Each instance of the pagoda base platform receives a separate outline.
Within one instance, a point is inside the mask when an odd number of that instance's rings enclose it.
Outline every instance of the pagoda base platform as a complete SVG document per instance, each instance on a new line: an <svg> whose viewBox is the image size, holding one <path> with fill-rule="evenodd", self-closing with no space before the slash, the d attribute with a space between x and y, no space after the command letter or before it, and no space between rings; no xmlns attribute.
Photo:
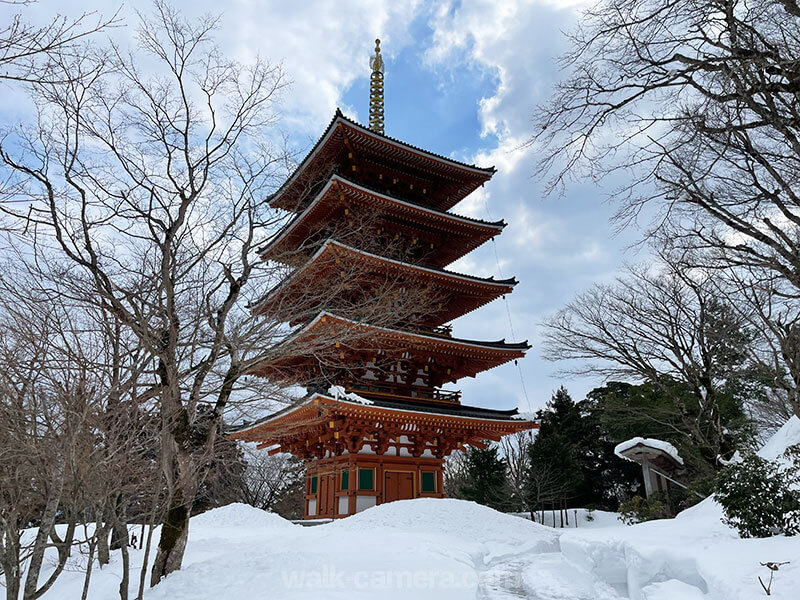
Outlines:
<svg viewBox="0 0 800 600"><path fill-rule="evenodd" d="M443 498L443 459L420 457L360 454L343 454L343 455L307 461L304 519L342 518L386 502L424 497Z"/></svg>

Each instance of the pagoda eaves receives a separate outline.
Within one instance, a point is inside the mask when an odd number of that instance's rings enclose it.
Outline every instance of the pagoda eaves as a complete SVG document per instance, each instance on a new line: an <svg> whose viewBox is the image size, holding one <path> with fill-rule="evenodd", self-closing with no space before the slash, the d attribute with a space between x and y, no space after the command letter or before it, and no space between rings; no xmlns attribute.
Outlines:
<svg viewBox="0 0 800 600"><path fill-rule="evenodd" d="M285 381L291 383L313 380L326 368L332 370L339 368L346 370L356 362L362 365L358 368L379 370L380 365L365 365L374 357L380 357L390 364L407 354L402 360L416 359L420 362L432 365L429 369L433 387L465 377L473 377L481 372L522 357L531 346L525 342L515 343L469 340L419 331L396 329L358 322L326 312L321 312L316 318L296 331L282 343L286 352L277 351L274 358L267 359L253 366L249 373L267 377L274 381Z"/></svg>
<svg viewBox="0 0 800 600"><path fill-rule="evenodd" d="M503 221L488 222L434 209L379 193L338 175L332 175L325 185L307 206L273 237L258 250L262 258L293 264L306 259L315 251L320 240L315 239L313 233L322 229L323 224L340 220L346 211L359 209L375 212L375 221L372 225L390 231L394 230L404 232L415 230L421 232L420 245L434 245L424 256L424 263L434 267L444 267L465 255L502 232L506 225Z"/></svg>
<svg viewBox="0 0 800 600"><path fill-rule="evenodd" d="M426 452L433 457L442 458L465 445L483 446L485 440L499 440L500 436L530 429L536 422L517 418L517 410L503 411L457 406L440 407L422 412L399 407L396 403L366 400L350 393L335 396L315 393L298 406L292 406L271 416L240 428L228 436L234 439L259 443L259 448L277 446L271 452L290 451L305 458L320 458L342 452L357 453L366 446L377 452L385 444L384 452L394 450L396 455L422 456ZM445 440L434 443L444 430L450 433ZM364 429L357 436L355 429Z"/></svg>
<svg viewBox="0 0 800 600"><path fill-rule="evenodd" d="M300 212L314 188L324 183L332 172L359 173L362 178L368 170L376 185L385 185L392 195L404 199L415 199L420 203L439 210L448 210L492 177L495 168L481 168L432 153L371 130L347 118L338 110L323 135L281 188L269 198L271 207Z"/></svg>
<svg viewBox="0 0 800 600"><path fill-rule="evenodd" d="M340 272L355 272L358 281L348 281L348 287L358 289L359 295L366 297L382 283L389 281L397 285L401 282L424 283L431 289L439 290L437 297L439 308L421 317L420 322L429 327L437 327L466 314L505 294L511 293L517 282L514 278L503 280L476 277L445 270L407 263L360 250L329 238L307 262L274 288L260 301L251 308L255 314L280 314L287 311L296 315L308 314L309 303L319 303L317 295L309 294L307 290L320 288L334 290ZM325 301L334 306L337 298L327 294ZM303 322L288 315L286 320L292 325Z"/></svg>
<svg viewBox="0 0 800 600"><path fill-rule="evenodd" d="M463 405L459 393L442 386L523 357L530 346L526 344L459 339L446 323L512 291L517 280L474 277L443 268L498 235L505 225L455 215L447 211L491 178L495 170L468 165L418 148L383 134L383 62L378 39L371 59L372 79L369 129L344 117L339 109L320 139L281 188L269 198L270 205L296 214L260 251L261 258L295 269L252 307L254 314L265 314L296 327L268 356L248 371L284 385L304 385L308 391L305 401L233 432L229 436L303 457L306 467L305 518L346 516L384 502L421 497L443 497L443 457L468 445L481 448L505 435L534 428L536 423L515 418L516 410L504 411Z"/></svg>

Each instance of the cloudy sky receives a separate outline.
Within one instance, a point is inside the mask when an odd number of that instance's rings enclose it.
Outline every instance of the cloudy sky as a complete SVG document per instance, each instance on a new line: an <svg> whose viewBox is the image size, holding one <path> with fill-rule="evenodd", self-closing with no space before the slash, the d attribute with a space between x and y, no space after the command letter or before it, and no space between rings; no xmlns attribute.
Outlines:
<svg viewBox="0 0 800 600"><path fill-rule="evenodd" d="M593 282L611 279L621 263L638 258L626 248L637 238L634 231L615 236L608 220L614 208L605 201L609 191L588 183L572 185L563 195L543 197L541 184L534 176L536 149L520 147L532 134L531 113L536 104L546 99L559 75L555 59L567 48L563 32L573 27L579 15L581 1L557 0L470 0L441 2L356 0L175 0L174 4L190 16L210 12L223 14L218 39L224 51L245 62L257 55L283 65L291 82L282 100L283 127L297 150L306 151L323 131L337 107L360 122L367 122L369 59L376 37L381 38L386 66L386 133L409 143L480 166L496 165L498 172L492 181L453 210L462 214L490 220L505 219L509 224L503 235L452 266L456 270L482 275L515 276L521 281L506 305L502 299L455 322L455 335L480 339L528 340L535 346L519 365L527 392L526 400L518 368L511 364L458 383L466 403L499 408L519 407L524 411L542 406L562 382L578 400L599 381L563 378L554 375L559 367L540 358L538 323ZM27 20L38 21L63 10L111 12L114 0L74 0L70 4L55 0L39 0L38 4L22 9ZM113 32L118 39L134 35L135 10L150 11L149 2L131 1L122 6L121 17L129 26ZM6 101L0 100L0 117L14 114L5 89ZM12 10L3 6L0 19Z"/></svg>

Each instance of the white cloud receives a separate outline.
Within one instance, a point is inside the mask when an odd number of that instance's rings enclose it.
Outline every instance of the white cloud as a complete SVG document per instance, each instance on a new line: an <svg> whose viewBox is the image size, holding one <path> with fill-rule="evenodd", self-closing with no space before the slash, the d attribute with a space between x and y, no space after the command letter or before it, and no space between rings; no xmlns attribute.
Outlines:
<svg viewBox="0 0 800 600"><path fill-rule="evenodd" d="M284 111L289 116L291 131L319 135L341 100L342 93L358 78L368 74L368 60L373 51L375 38L381 38L384 53L390 57L412 42L409 27L420 7L420 0L351 0L347 2L331 2L326 0L276 1L242 0L226 8L224 18L225 31L232 39L237 54L244 60L258 54L282 62L293 83L286 97ZM359 118L358 111L352 107L341 107L351 116Z"/></svg>
<svg viewBox="0 0 800 600"><path fill-rule="evenodd" d="M492 85L482 99L442 93L448 101L476 107L481 147L461 148L457 155L481 165L495 165L499 172L491 182L456 207L455 212L484 219L506 219L509 225L494 247L490 242L452 266L459 271L481 275L516 275L522 282L508 299L517 340L537 340L536 324L597 278L609 278L619 262L624 239L610 240L609 207L600 203L599 192L590 185L576 188L561 198L542 199L540 183L533 178L536 148L523 147L531 132L531 114L535 105L546 98L557 75L555 59L566 47L560 30L572 28L579 0L471 0L424 3L419 0L353 0L341 1L235 0L220 5L216 0L174 1L188 16L224 11L218 38L225 52L246 62L257 54L272 61L281 61L293 85L283 95L284 126L295 145L306 146L321 134L347 89L359 78L366 78L375 37L381 37L383 50L389 58L412 46L419 56L420 66L434 72L443 89L467 78L481 78ZM509 365L458 383L466 392L464 402L487 406L524 405L517 367ZM511 338L505 304L499 300L457 321L455 334L482 339ZM521 365L534 405L541 405L561 382L551 378L552 365L542 363L535 348ZM68 5L44 0L24 10L41 21L50 18L56 10L77 13L94 10L109 11L109 5L99 0L79 0ZM412 23L422 15L432 29L432 40L413 38ZM135 22L134 8L150 12L150 2L127 3L123 11L129 26ZM341 106L349 115L365 120L366 97L359 107ZM577 398L591 386L584 381L573 389ZM132 36L132 27L114 32L114 36ZM0 17L9 10L0 6Z"/></svg>
<svg viewBox="0 0 800 600"><path fill-rule="evenodd" d="M484 146L466 159L482 166L495 165L499 171L490 183L457 206L456 210L478 218L504 219L510 224L497 240L497 254L504 263L498 268L494 249L489 243L457 264L463 269L484 274L516 275L521 281L508 300L516 339L538 340L537 324L596 278L604 278L617 269L624 241L612 238L608 220L612 208L601 203L598 191L589 185L571 191L563 197L542 198L542 187L534 177L536 149L525 145L532 132L531 115L536 104L546 100L558 75L555 59L566 47L561 31L573 27L580 1L547 1L525 0L518 2L475 0L468 2L439 4L428 21L433 30L433 43L424 56L428 67L446 75L451 71L476 70L494 83L490 92L479 101L478 116ZM478 403L489 398L496 407L515 402L527 410L516 367L509 365L463 383L467 401ZM481 339L512 338L505 302L499 300L456 322L456 333ZM534 405L541 405L561 382L552 377L553 365L542 362L535 347L520 364ZM577 399L594 385L591 380L571 383ZM497 389L501 389L506 397L497 399Z"/></svg>
<svg viewBox="0 0 800 600"><path fill-rule="evenodd" d="M332 2L328 0L237 0L221 3L216 0L172 0L189 20L205 14L220 14L222 18L216 37L226 55L246 63L258 55L274 63L282 63L292 85L283 95L282 112L285 118L285 128L294 135L318 136L341 101L342 93L358 78L368 74L368 60L373 51L375 37L381 38L385 54L390 57L413 42L408 28L420 10L421 0L349 0L345 2ZM93 10L108 17L118 6L101 0L81 0L67 4L53 0L44 0L30 6L0 5L0 20L8 20L12 14L22 13L26 22L47 23L57 12L74 17ZM111 30L109 34L119 41L133 44L137 22L136 11L148 14L152 12L151 1L135 0L123 6L120 15L125 26ZM355 118L362 116L352 107L342 106L343 110Z"/></svg>

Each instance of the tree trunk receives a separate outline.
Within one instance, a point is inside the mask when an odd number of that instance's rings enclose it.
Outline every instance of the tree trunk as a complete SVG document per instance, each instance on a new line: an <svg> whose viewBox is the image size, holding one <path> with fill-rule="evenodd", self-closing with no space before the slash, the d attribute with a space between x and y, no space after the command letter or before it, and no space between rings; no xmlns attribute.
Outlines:
<svg viewBox="0 0 800 600"><path fill-rule="evenodd" d="M0 557L0 564L4 577L4 582L6 589L6 600L18 600L20 588L20 570L19 566L20 558L19 540L16 536L17 531L5 530L0 530L0 550L3 554ZM7 520L16 522L16 516L13 515Z"/></svg>
<svg viewBox="0 0 800 600"><path fill-rule="evenodd" d="M110 516L108 513L108 502L104 501L97 514L97 519L96 532L98 561L101 568L109 563L110 559L109 543L108 538L109 534Z"/></svg>
<svg viewBox="0 0 800 600"><path fill-rule="evenodd" d="M120 547L122 558L122 564L123 568L122 577L119 588L120 600L128 600L129 594L130 566L128 541L127 528L125 528L126 535L120 539Z"/></svg>
<svg viewBox="0 0 800 600"><path fill-rule="evenodd" d="M145 586L147 568L150 552L154 527L153 519L151 519L148 530L142 566L140 572L140 578L138 591L136 600L142 600Z"/></svg>
<svg viewBox="0 0 800 600"><path fill-rule="evenodd" d="M171 472L167 474L167 480L174 483L169 487L171 492L163 521L156 555L151 575L151 587L156 585L161 579L172 572L180 569L188 537L189 523L191 508L197 491L197 477L191 452L177 445L175 459L165 461L166 465L171 465Z"/></svg>
<svg viewBox="0 0 800 600"><path fill-rule="evenodd" d="M151 587L156 585L163 577L180 568L188 536L190 512L189 503L185 500L183 490L178 489L170 500L167 511L162 522L162 529L151 575Z"/></svg>
<svg viewBox="0 0 800 600"><path fill-rule="evenodd" d="M10 572L8 571L4 571L6 594L6 600L18 600L20 588L20 579L18 570L15 569Z"/></svg>
<svg viewBox="0 0 800 600"><path fill-rule="evenodd" d="M49 491L48 498L40 522L39 528L35 539L28 566L28 570L25 581L23 596L25 600L36 598L39 577L50 534L55 524L58 508L62 495L65 473L65 457L59 457L55 467L54 476L51 482L52 487Z"/></svg>
<svg viewBox="0 0 800 600"><path fill-rule="evenodd" d="M94 555L97 544L96 539L94 543L89 542L89 547L87 567L84 579L84 583L81 596L81 600L87 600L93 565Z"/></svg>
<svg viewBox="0 0 800 600"><path fill-rule="evenodd" d="M122 513L121 502L121 495L117 495L111 505L110 511L112 511L110 515L112 524L111 529L111 537L109 545L110 550L117 550L122 548L123 544L128 545L127 517Z"/></svg>
<svg viewBox="0 0 800 600"><path fill-rule="evenodd" d="M68 559L70 555L76 526L76 520L74 516L70 515L68 524L66 534L63 540L58 537L54 527L50 530L50 537L58 553L58 560L54 570L42 586L37 589L29 596L27 592L28 580L26 578L26 588L23 600L36 600L46 593L53 585L65 567Z"/></svg>
<svg viewBox="0 0 800 600"><path fill-rule="evenodd" d="M98 519L96 532L97 542L97 546L98 562L101 568L109 563L110 557L108 539L108 533L109 533L107 525Z"/></svg>

